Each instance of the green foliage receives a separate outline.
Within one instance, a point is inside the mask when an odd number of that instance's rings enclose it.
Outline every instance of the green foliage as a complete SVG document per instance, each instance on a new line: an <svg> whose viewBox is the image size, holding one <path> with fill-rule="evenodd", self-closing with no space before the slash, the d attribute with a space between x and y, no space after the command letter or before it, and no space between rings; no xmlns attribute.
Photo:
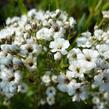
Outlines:
<svg viewBox="0 0 109 109"><path fill-rule="evenodd" d="M18 5L22 14L26 14L27 12L26 6L24 5L23 0L18 0Z"/></svg>

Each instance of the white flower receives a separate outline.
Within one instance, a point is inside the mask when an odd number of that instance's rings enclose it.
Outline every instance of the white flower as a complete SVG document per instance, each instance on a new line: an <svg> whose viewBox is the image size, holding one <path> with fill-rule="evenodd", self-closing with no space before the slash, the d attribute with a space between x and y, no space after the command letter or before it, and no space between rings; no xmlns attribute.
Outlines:
<svg viewBox="0 0 109 109"><path fill-rule="evenodd" d="M66 74L62 73L58 76L57 80L58 84L57 87L60 91L65 92L67 92L67 85L69 82L69 81L65 75Z"/></svg>
<svg viewBox="0 0 109 109"><path fill-rule="evenodd" d="M52 86L50 87L48 87L46 91L46 95L48 96L52 96L51 97L56 95L56 89Z"/></svg>
<svg viewBox="0 0 109 109"><path fill-rule="evenodd" d="M88 57L90 59L92 59L92 61L95 61L99 54L98 51L91 49L83 49L83 52L87 61L88 61Z"/></svg>
<svg viewBox="0 0 109 109"><path fill-rule="evenodd" d="M26 93L28 89L28 88L27 84L23 83L22 82L19 86L18 84L18 88L17 91L22 93Z"/></svg>
<svg viewBox="0 0 109 109"><path fill-rule="evenodd" d="M11 93L15 93L17 90L17 86L14 82L10 82L9 85L9 92Z"/></svg>
<svg viewBox="0 0 109 109"><path fill-rule="evenodd" d="M59 18L60 19L64 22L67 21L68 15L67 13L63 12L59 12L60 15Z"/></svg>
<svg viewBox="0 0 109 109"><path fill-rule="evenodd" d="M89 32L85 32L81 34L81 37L77 38L77 46L80 47L84 47L82 48L87 47L88 48L92 46L90 45L92 45L90 41L91 37L91 33Z"/></svg>
<svg viewBox="0 0 109 109"><path fill-rule="evenodd" d="M14 28L4 28L6 29L2 29L0 32L0 41L2 39L6 39L7 37L7 39L11 37L13 37L14 32Z"/></svg>
<svg viewBox="0 0 109 109"><path fill-rule="evenodd" d="M7 53L3 51L0 51L0 57L3 57L1 56L5 57Z"/></svg>
<svg viewBox="0 0 109 109"><path fill-rule="evenodd" d="M94 79L94 85L97 86L101 85L102 84L103 74L99 74L95 76Z"/></svg>
<svg viewBox="0 0 109 109"><path fill-rule="evenodd" d="M106 59L108 59L109 57L109 44L103 44L101 45L97 45L96 47L100 54L102 56Z"/></svg>
<svg viewBox="0 0 109 109"><path fill-rule="evenodd" d="M44 27L49 27L50 25L47 20L43 20L43 22L42 23Z"/></svg>
<svg viewBox="0 0 109 109"><path fill-rule="evenodd" d="M103 11L102 14L103 14L103 18L104 18L108 19L109 17L109 11Z"/></svg>
<svg viewBox="0 0 109 109"><path fill-rule="evenodd" d="M56 52L54 55L54 59L56 60L60 60L61 58L61 53L60 52Z"/></svg>
<svg viewBox="0 0 109 109"><path fill-rule="evenodd" d="M26 24L28 25L25 25L25 29L26 31L30 31L32 28L30 24Z"/></svg>
<svg viewBox="0 0 109 109"><path fill-rule="evenodd" d="M84 58L84 54L82 52L79 48L74 48L68 52L67 57L69 60L70 65L72 62L72 61L79 60L83 59Z"/></svg>
<svg viewBox="0 0 109 109"><path fill-rule="evenodd" d="M53 105L55 102L55 98L52 96L47 96L46 101L47 99L47 103L50 105Z"/></svg>
<svg viewBox="0 0 109 109"><path fill-rule="evenodd" d="M67 54L67 48L70 46L69 41L62 38L57 38L53 41L51 41L49 47L51 48L51 52L60 52L64 55Z"/></svg>
<svg viewBox="0 0 109 109"><path fill-rule="evenodd" d="M52 75L51 80L55 83L57 83L57 80L58 76L56 75Z"/></svg>
<svg viewBox="0 0 109 109"><path fill-rule="evenodd" d="M95 105L94 108L95 109L107 109L106 103L103 101L101 101L101 102Z"/></svg>
<svg viewBox="0 0 109 109"><path fill-rule="evenodd" d="M31 56L28 56L25 60L21 60L23 61L25 66L26 66L29 71L35 71L37 68L37 58L30 55Z"/></svg>
<svg viewBox="0 0 109 109"><path fill-rule="evenodd" d="M5 69L7 68L3 69L0 75L2 80L4 81L11 82L13 81L15 83L19 83L21 79L21 73L22 72L18 71L13 72L13 69Z"/></svg>
<svg viewBox="0 0 109 109"><path fill-rule="evenodd" d="M11 24L12 25L19 21L20 19L20 18L16 16L12 18L9 17L8 19L7 17L6 24L9 25Z"/></svg>
<svg viewBox="0 0 109 109"><path fill-rule="evenodd" d="M67 85L63 83L61 83L57 85L58 90L60 90L62 92L67 92Z"/></svg>
<svg viewBox="0 0 109 109"><path fill-rule="evenodd" d="M31 55L29 54L36 56L34 55L38 55L40 53L41 49L41 47L37 44L36 44L33 42L29 42L23 45L21 45L20 50L21 55L23 51L24 52L26 56L28 54ZM29 39L29 41L30 41L30 40Z"/></svg>
<svg viewBox="0 0 109 109"><path fill-rule="evenodd" d="M71 78L75 78L84 79L84 74L87 70L83 65L82 61L80 59L79 61L75 61L70 64L69 69L69 70L71 70L66 72L66 76L71 79Z"/></svg>
<svg viewBox="0 0 109 109"><path fill-rule="evenodd" d="M41 105L45 105L46 102L45 99L41 99L40 102Z"/></svg>
<svg viewBox="0 0 109 109"><path fill-rule="evenodd" d="M13 59L13 69L18 69L22 67L23 67L23 63L19 58L15 57Z"/></svg>
<svg viewBox="0 0 109 109"><path fill-rule="evenodd" d="M61 14L61 10L60 9L56 9L55 14L56 12L56 16L57 15Z"/></svg>
<svg viewBox="0 0 109 109"><path fill-rule="evenodd" d="M47 40L51 40L52 39L53 31L51 29L45 28L43 28L39 30L36 34L36 38L41 40L42 39Z"/></svg>
<svg viewBox="0 0 109 109"><path fill-rule="evenodd" d="M60 29L59 30L54 32L53 36L54 40L56 38L60 38L64 37L65 31L63 27L56 27ZM55 27L54 27L55 29L57 28Z"/></svg>
<svg viewBox="0 0 109 109"><path fill-rule="evenodd" d="M5 81L9 81L10 78L13 77L13 69L9 69L5 68L5 70L4 68L0 74L1 78L1 79Z"/></svg>
<svg viewBox="0 0 109 109"><path fill-rule="evenodd" d="M96 67L96 60L99 55L99 54L96 50L88 49L83 49L83 53L85 57L84 61L85 60L84 62L83 60L83 64L85 68L86 67L88 70L90 70ZM87 65L88 66L86 66L86 65Z"/></svg>
<svg viewBox="0 0 109 109"><path fill-rule="evenodd" d="M50 75L46 74L41 77L42 82L46 84L47 85L49 85L50 81L51 83Z"/></svg>
<svg viewBox="0 0 109 109"><path fill-rule="evenodd" d="M102 69L108 69L109 68L109 64L108 60L107 62L108 58L105 59L104 57L100 56L97 58L96 64L97 66L98 67ZM107 59L107 60L106 61L106 59Z"/></svg>
<svg viewBox="0 0 109 109"><path fill-rule="evenodd" d="M72 101L76 101L85 100L87 98L88 94L87 90L85 86L81 86L78 88L76 88L74 96L72 97Z"/></svg>
<svg viewBox="0 0 109 109"><path fill-rule="evenodd" d="M10 57L6 56L8 57L2 56L0 58L0 64L5 66L10 67L12 66L12 61L13 57L11 55Z"/></svg>
<svg viewBox="0 0 109 109"><path fill-rule="evenodd" d="M16 32L16 38L15 36L13 44L19 45L19 46L23 44L25 41L23 35L24 34L19 31ZM22 37L21 38L21 36L22 36Z"/></svg>
<svg viewBox="0 0 109 109"><path fill-rule="evenodd" d="M28 24L28 19L26 15L22 15L19 21L18 22L20 28L24 30L25 25Z"/></svg>
<svg viewBox="0 0 109 109"><path fill-rule="evenodd" d="M69 96L75 95L76 89L80 88L81 83L80 85L80 83L76 83L76 82L77 81L73 80L69 82L67 86L67 92Z"/></svg>
<svg viewBox="0 0 109 109"><path fill-rule="evenodd" d="M15 44L10 44L12 45L7 44L3 44L2 46L1 44L1 49L6 52L11 53L15 53L19 51L19 46Z"/></svg>
<svg viewBox="0 0 109 109"><path fill-rule="evenodd" d="M94 83L97 87L98 85L100 89L100 91L105 91L109 92L109 69L105 70L104 72L102 72L94 77Z"/></svg>
<svg viewBox="0 0 109 109"><path fill-rule="evenodd" d="M27 16L30 17L34 17L36 14L36 9L32 9L28 12Z"/></svg>
<svg viewBox="0 0 109 109"><path fill-rule="evenodd" d="M36 19L43 21L45 19L44 14L44 12L40 10L39 12L38 10L35 16L35 20Z"/></svg>
<svg viewBox="0 0 109 109"><path fill-rule="evenodd" d="M75 19L72 17L69 18L70 27L74 27L74 26L76 23Z"/></svg>
<svg viewBox="0 0 109 109"><path fill-rule="evenodd" d="M0 81L0 87L2 95L3 94L8 98L10 98L15 95L15 94L17 91L17 84L13 82L2 81L1 83Z"/></svg>
<svg viewBox="0 0 109 109"><path fill-rule="evenodd" d="M21 74L22 73L18 70L14 72L13 78L11 78L13 82L14 81L16 83L20 83L22 78Z"/></svg>
<svg viewBox="0 0 109 109"><path fill-rule="evenodd" d="M93 103L96 104L100 103L100 98L96 96L94 96L92 100Z"/></svg>
<svg viewBox="0 0 109 109"><path fill-rule="evenodd" d="M99 29L95 29L94 33L94 37L98 40L100 40L98 41L102 40L103 30Z"/></svg>

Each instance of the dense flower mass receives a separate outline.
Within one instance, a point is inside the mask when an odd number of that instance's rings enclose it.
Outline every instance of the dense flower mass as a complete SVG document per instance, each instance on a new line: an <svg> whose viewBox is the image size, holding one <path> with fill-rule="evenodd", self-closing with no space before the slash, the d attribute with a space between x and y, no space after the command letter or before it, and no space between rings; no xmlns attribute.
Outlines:
<svg viewBox="0 0 109 109"><path fill-rule="evenodd" d="M9 98L10 98L17 93L21 92L25 92L27 89L27 85L24 81L24 77L23 75L27 76L29 75L30 76L34 74L37 75L38 67L37 63L40 56L38 55L43 55L43 53L52 53L54 59L52 60L59 60L63 57L61 56L67 54L67 50L69 46L69 41L65 38L68 29L71 30L73 29L76 22L73 17L68 17L67 13L57 10L53 12L48 11L44 12L42 11L38 11L34 9L32 9L26 14L28 15L22 15L21 17L17 17L9 18L6 20L6 24L5 28L0 31L0 80L1 78L0 85L0 93L4 95ZM46 93L47 98L47 102L51 105L55 103L55 99L54 97L56 94L56 89L52 86L47 88ZM46 73L40 77L40 79L46 86L50 85L51 79L49 76L52 75L53 82L54 81L56 81L57 76L50 74L51 71L43 71L46 72L50 72ZM46 57L49 58L51 57Z"/></svg>
<svg viewBox="0 0 109 109"><path fill-rule="evenodd" d="M0 93L8 98L10 98L19 92L23 93L28 92L28 88L33 86L26 84L27 80L34 82L35 81L34 85L36 85L35 90L41 91L40 99L38 104L43 105L47 103L52 106L56 101L60 92L62 92L64 97L65 92L70 97L72 101L82 101L80 100L86 101L91 98L91 101L94 105L94 109L104 109L104 108L108 109L109 95L109 61L108 63L109 57L109 30L105 31L96 27L95 28L93 33L87 31L81 34L81 37L78 37L76 41L76 46L71 47L69 42L68 37L73 32L76 22L74 18L69 16L64 12L58 9L52 12L48 11L45 12L32 9L27 14L20 17L7 18L5 28L0 31ZM103 12L103 16L107 18L108 12ZM34 81L30 78L33 77Z"/></svg>

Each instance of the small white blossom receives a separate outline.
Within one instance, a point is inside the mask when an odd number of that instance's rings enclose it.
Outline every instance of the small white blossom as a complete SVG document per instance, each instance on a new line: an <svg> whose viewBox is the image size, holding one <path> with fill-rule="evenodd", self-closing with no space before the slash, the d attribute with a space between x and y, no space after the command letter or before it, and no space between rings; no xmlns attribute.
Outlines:
<svg viewBox="0 0 109 109"><path fill-rule="evenodd" d="M44 74L46 75L43 75L41 79L43 80L41 81L47 85L49 84L51 80L49 75L48 74Z"/></svg>
<svg viewBox="0 0 109 109"><path fill-rule="evenodd" d="M61 58L61 53L60 52L56 52L54 55L54 59L56 60L60 60Z"/></svg>
<svg viewBox="0 0 109 109"><path fill-rule="evenodd" d="M88 48L92 46L90 45L92 45L90 41L91 35L91 33L89 32L85 32L80 35L82 36L77 39L77 43L78 47L84 47L82 48L87 47Z"/></svg>
<svg viewBox="0 0 109 109"><path fill-rule="evenodd" d="M46 95L49 96L55 96L56 94L56 89L52 86L50 87L48 87L46 91Z"/></svg>
<svg viewBox="0 0 109 109"><path fill-rule="evenodd" d="M51 52L60 52L64 55L67 54L67 48L70 46L69 41L62 38L57 38L53 41L51 41L49 47L51 48Z"/></svg>
<svg viewBox="0 0 109 109"><path fill-rule="evenodd" d="M40 40L42 39L47 40L51 40L52 39L53 31L47 28L43 28L39 30L36 34L37 39L41 39Z"/></svg>
<svg viewBox="0 0 109 109"><path fill-rule="evenodd" d="M53 105L55 102L55 98L52 96L47 96L47 102L49 105Z"/></svg>
<svg viewBox="0 0 109 109"><path fill-rule="evenodd" d="M104 18L108 19L109 17L109 11L103 11L102 14L103 14L103 18Z"/></svg>

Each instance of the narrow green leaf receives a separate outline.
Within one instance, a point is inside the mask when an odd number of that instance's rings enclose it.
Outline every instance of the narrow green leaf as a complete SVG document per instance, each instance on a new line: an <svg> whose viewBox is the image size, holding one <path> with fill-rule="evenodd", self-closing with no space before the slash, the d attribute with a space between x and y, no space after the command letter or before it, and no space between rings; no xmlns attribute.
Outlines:
<svg viewBox="0 0 109 109"><path fill-rule="evenodd" d="M83 14L78 23L78 27L77 25L78 31L82 31L83 29L86 17L86 14Z"/></svg>
<svg viewBox="0 0 109 109"><path fill-rule="evenodd" d="M101 6L102 6L103 0L99 0L99 1L96 6L96 9L94 10L98 11Z"/></svg>
<svg viewBox="0 0 109 109"><path fill-rule="evenodd" d="M109 8L109 2L108 2L105 4L104 5L102 8L102 10L108 10Z"/></svg>
<svg viewBox="0 0 109 109"><path fill-rule="evenodd" d="M26 14L27 13L27 9L23 2L23 0L18 0L18 5L20 9L22 14Z"/></svg>

